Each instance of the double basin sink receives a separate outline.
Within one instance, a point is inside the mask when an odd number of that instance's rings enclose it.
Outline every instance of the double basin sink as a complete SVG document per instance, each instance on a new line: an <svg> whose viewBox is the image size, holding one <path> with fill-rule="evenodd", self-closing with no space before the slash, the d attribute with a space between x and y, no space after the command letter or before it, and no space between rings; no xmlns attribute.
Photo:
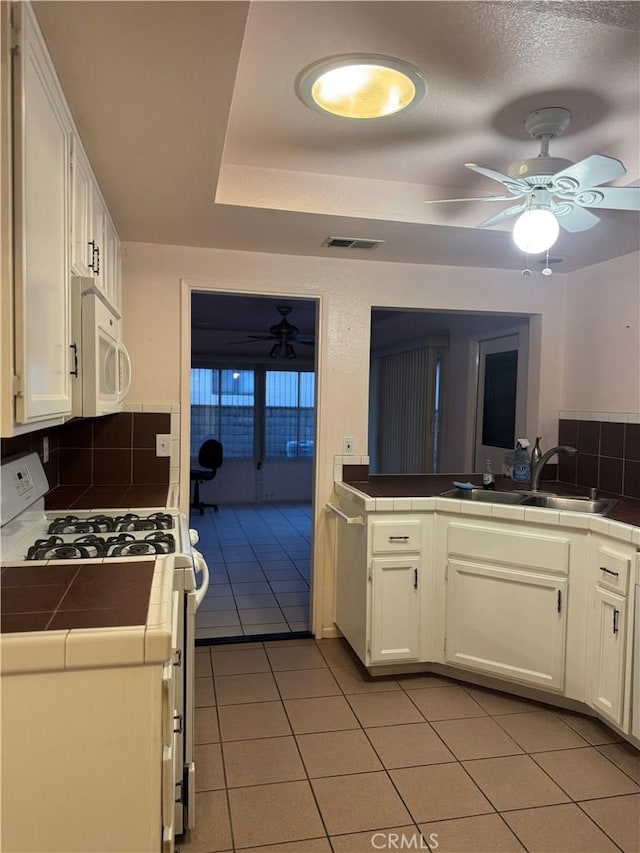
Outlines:
<svg viewBox="0 0 640 853"><path fill-rule="evenodd" d="M487 490L480 488L467 489L455 488L441 494L442 497L463 500L524 506L601 515L608 515L617 504L617 500L601 498L592 499L588 497L556 495L542 492L506 491Z"/></svg>

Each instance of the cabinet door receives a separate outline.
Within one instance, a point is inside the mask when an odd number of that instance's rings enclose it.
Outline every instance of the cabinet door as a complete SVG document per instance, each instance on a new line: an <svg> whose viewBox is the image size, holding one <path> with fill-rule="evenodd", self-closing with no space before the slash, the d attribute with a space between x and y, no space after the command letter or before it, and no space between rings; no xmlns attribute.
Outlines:
<svg viewBox="0 0 640 853"><path fill-rule="evenodd" d="M371 615L369 649L371 663L417 660L419 656L420 624L420 561L417 555L413 557L395 558L381 558L372 560L371 579Z"/></svg>
<svg viewBox="0 0 640 853"><path fill-rule="evenodd" d="M104 294L105 288L105 228L107 213L95 181L92 181L92 186L90 210L90 229L89 248L91 259L88 264L96 285Z"/></svg>
<svg viewBox="0 0 640 853"><path fill-rule="evenodd" d="M595 588L593 620L589 634L591 647L589 656L591 663L591 678L590 701L591 706L617 725L622 725L624 686L626 633L626 599L599 586Z"/></svg>
<svg viewBox="0 0 640 853"><path fill-rule="evenodd" d="M90 168L75 135L72 141L72 158L71 165L72 187L71 199L72 203L71 212L71 269L74 274L84 276L92 275L92 270L88 266L92 261L92 255L89 243L91 239L90 232L91 197L92 176Z"/></svg>
<svg viewBox="0 0 640 853"><path fill-rule="evenodd" d="M562 690L564 683L567 579L537 573L460 561L450 560L447 568L446 660L466 668L488 672L519 681Z"/></svg>
<svg viewBox="0 0 640 853"><path fill-rule="evenodd" d="M115 228L109 216L106 214L104 224L104 292L112 307L120 314L120 247Z"/></svg>
<svg viewBox="0 0 640 853"><path fill-rule="evenodd" d="M69 209L71 122L50 61L28 4L17 4L21 13L20 49L15 55L14 175L16 196L15 217L16 234L15 303L16 372L19 379L15 416L20 424L71 414L70 348Z"/></svg>

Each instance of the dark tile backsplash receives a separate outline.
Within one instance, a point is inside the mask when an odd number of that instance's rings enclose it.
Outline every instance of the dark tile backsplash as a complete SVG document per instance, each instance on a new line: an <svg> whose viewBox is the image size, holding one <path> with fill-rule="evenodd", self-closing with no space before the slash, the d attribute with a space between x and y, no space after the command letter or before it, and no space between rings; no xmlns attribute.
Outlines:
<svg viewBox="0 0 640 853"><path fill-rule="evenodd" d="M559 443L578 447L578 453L573 457L561 455L558 461L559 468L558 477L561 481L587 487L593 487L617 495L640 498L640 424L592 421L567 420L561 419L559 423Z"/></svg>
<svg viewBox="0 0 640 853"><path fill-rule="evenodd" d="M49 437L49 462L43 463L51 489L57 486L96 485L169 485L169 457L157 457L155 453L156 433L170 434L170 413L132 413L124 412L97 418L77 419L61 426L1 440L0 452L3 458L30 451L38 452L42 460L43 438Z"/></svg>

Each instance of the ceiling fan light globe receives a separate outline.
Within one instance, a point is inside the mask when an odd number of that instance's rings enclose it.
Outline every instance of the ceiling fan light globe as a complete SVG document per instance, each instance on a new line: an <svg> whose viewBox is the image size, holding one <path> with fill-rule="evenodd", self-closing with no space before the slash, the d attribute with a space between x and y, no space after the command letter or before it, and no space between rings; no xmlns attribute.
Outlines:
<svg viewBox="0 0 640 853"><path fill-rule="evenodd" d="M517 219L513 229L513 239L517 247L522 251L528 254L538 254L546 251L554 245L559 234L559 227L558 220L551 211L543 209L527 210Z"/></svg>

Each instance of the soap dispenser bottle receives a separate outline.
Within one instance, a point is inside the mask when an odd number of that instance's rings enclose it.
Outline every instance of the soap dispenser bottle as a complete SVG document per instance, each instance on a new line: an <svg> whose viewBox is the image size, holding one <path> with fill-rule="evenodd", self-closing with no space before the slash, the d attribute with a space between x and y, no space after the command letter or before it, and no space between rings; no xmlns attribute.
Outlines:
<svg viewBox="0 0 640 853"><path fill-rule="evenodd" d="M485 465L483 476L483 489L487 489L491 490L495 489L495 476L494 476L492 463L490 459L487 459Z"/></svg>

